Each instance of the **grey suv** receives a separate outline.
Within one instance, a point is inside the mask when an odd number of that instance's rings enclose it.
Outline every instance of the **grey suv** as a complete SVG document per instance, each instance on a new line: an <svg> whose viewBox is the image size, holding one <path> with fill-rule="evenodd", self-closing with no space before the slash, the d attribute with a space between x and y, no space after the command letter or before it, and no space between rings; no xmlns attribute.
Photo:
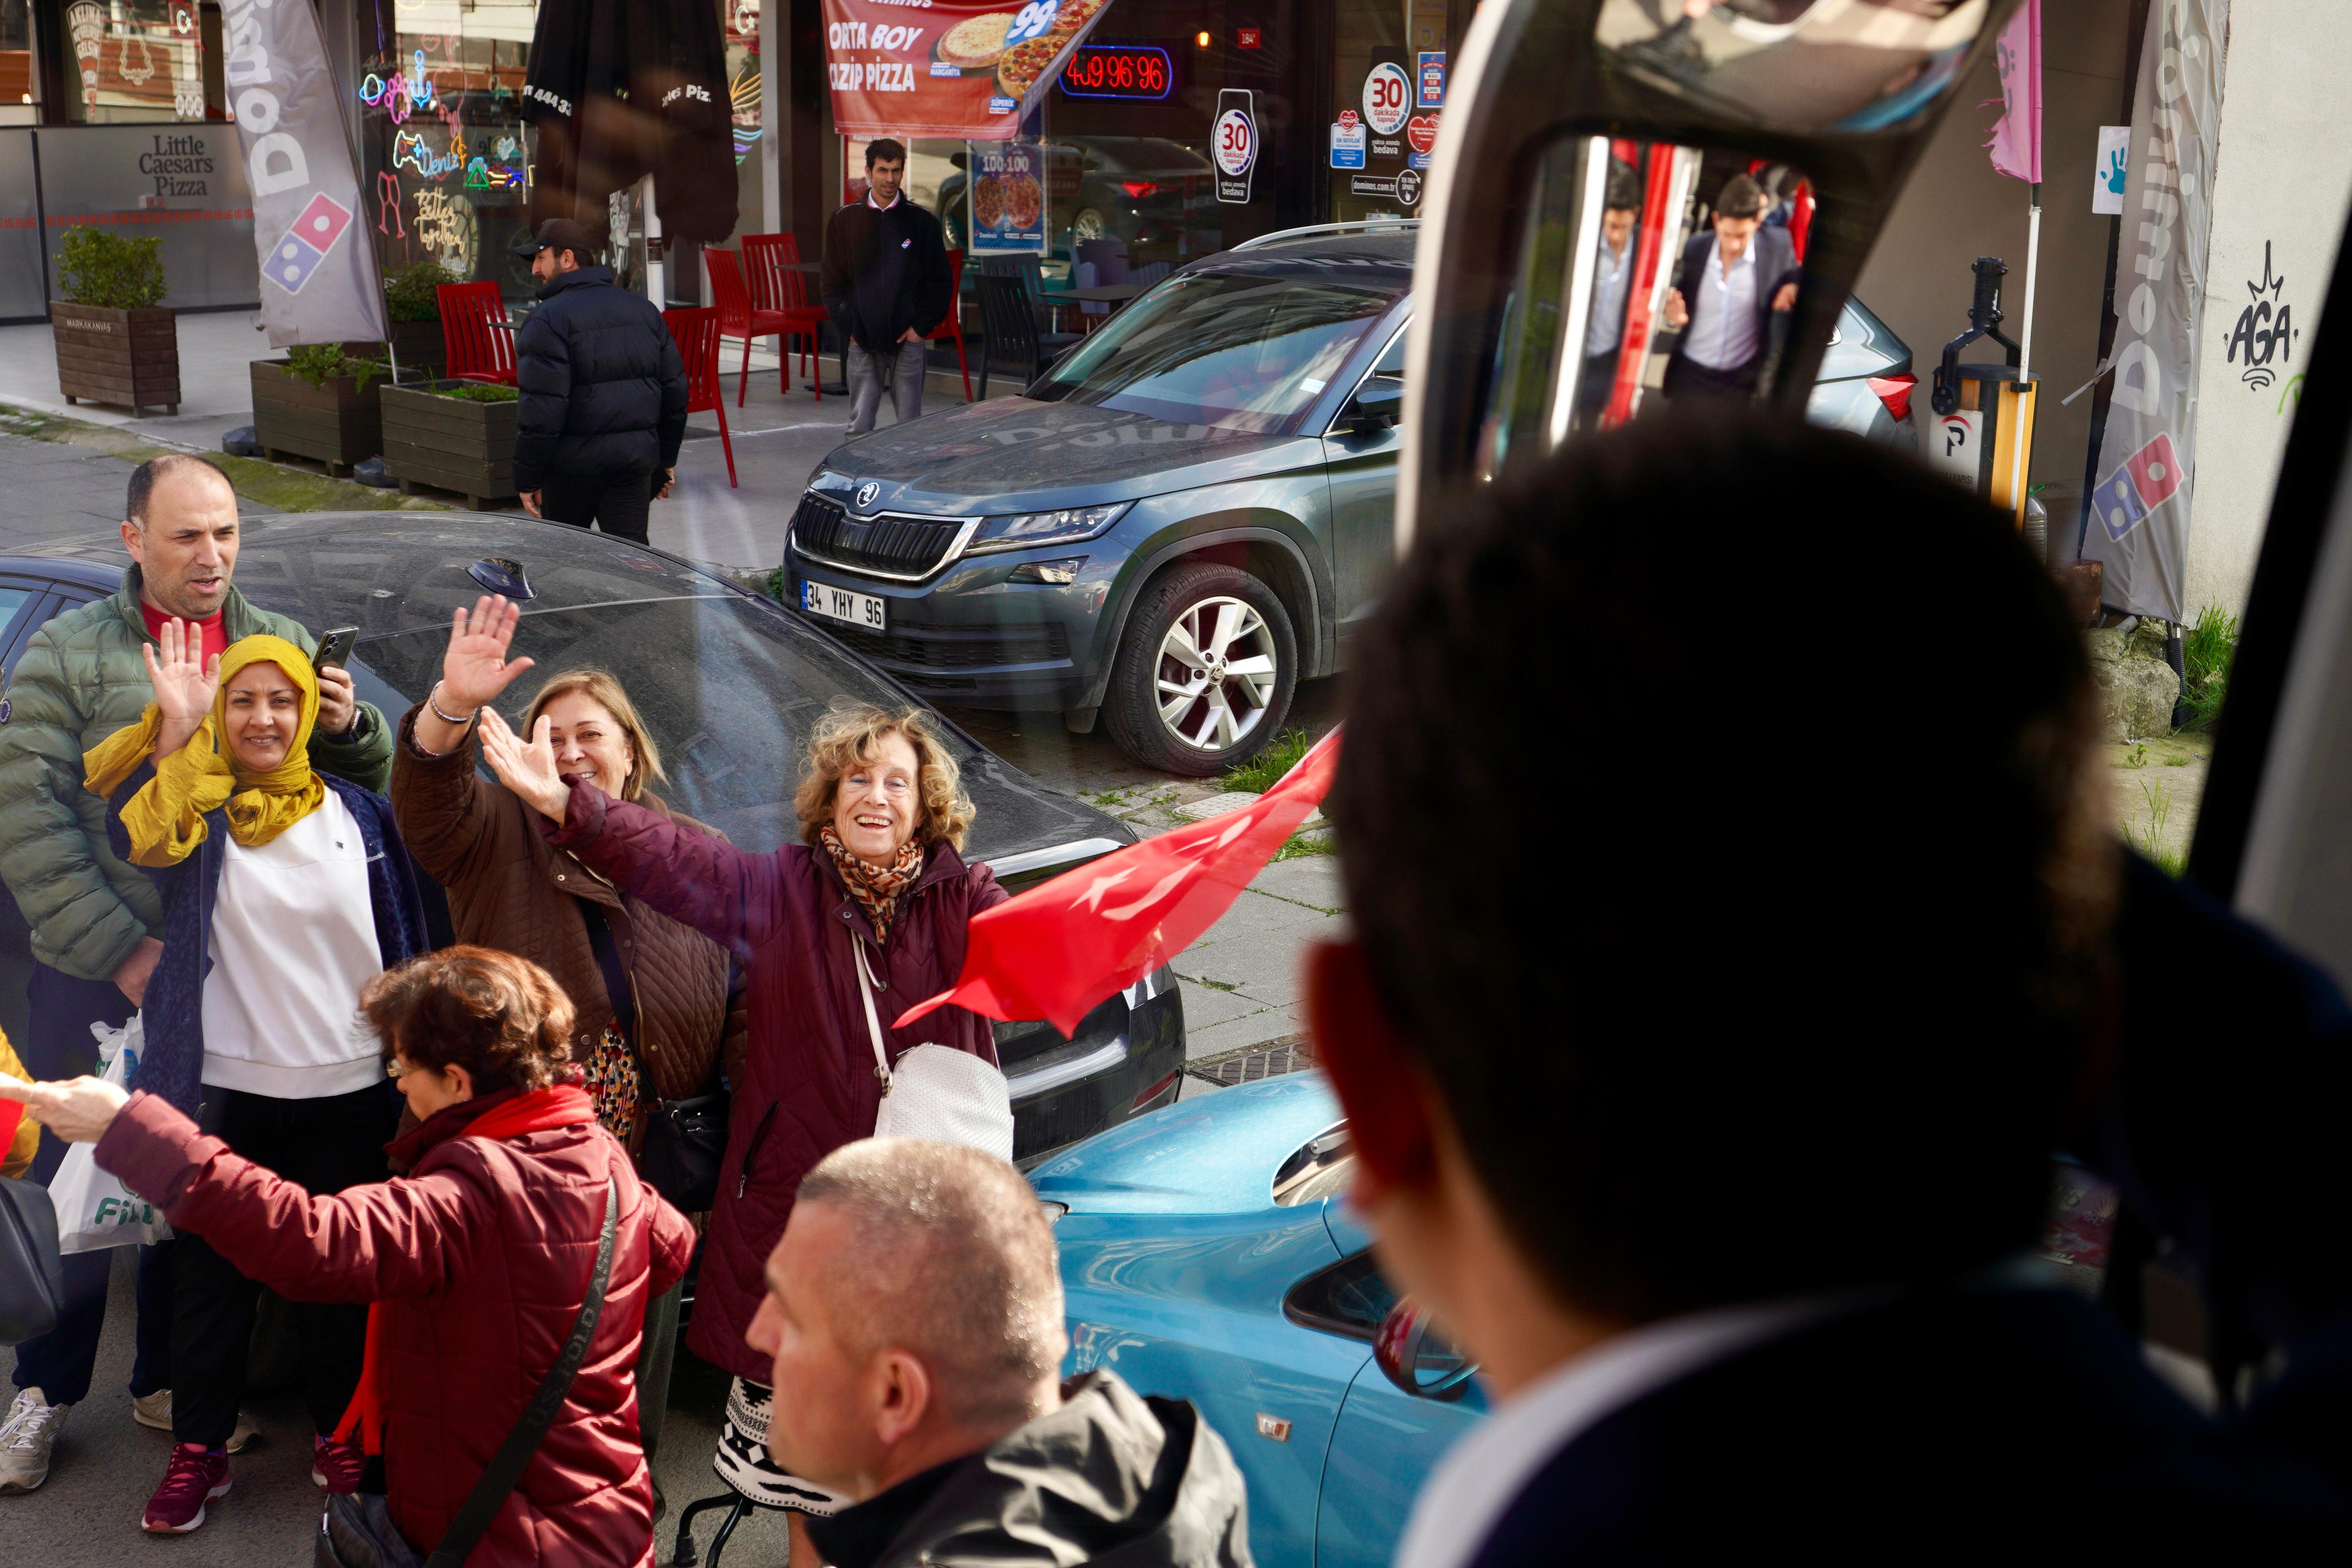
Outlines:
<svg viewBox="0 0 2352 1568"><path fill-rule="evenodd" d="M1394 552L1393 512L1414 233L1397 226L1275 235L1187 265L1070 350L1020 397L976 404L857 438L829 454L800 502L789 531L783 570L802 611L929 700L984 708L1058 709L1080 733L1102 721L1130 756L1167 772L1204 776L1248 757L1279 731L1297 682L1341 669L1349 636L1371 610ZM1909 441L1892 376L1907 394L1910 351L1859 306L1848 308L1812 416L1881 439Z"/></svg>

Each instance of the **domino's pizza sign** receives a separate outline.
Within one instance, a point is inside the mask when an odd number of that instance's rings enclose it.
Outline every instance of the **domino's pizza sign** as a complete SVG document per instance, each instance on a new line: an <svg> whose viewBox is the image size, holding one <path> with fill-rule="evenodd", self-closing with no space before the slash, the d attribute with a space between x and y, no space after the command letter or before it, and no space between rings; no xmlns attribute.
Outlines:
<svg viewBox="0 0 2352 1568"><path fill-rule="evenodd" d="M315 195L273 247L264 269L264 277L289 294L299 294L344 237L352 221L352 212L323 192Z"/></svg>
<svg viewBox="0 0 2352 1568"><path fill-rule="evenodd" d="M2098 483L2092 495L2092 509L2110 541L2122 541L2181 489L2184 477L2168 433L2160 432Z"/></svg>

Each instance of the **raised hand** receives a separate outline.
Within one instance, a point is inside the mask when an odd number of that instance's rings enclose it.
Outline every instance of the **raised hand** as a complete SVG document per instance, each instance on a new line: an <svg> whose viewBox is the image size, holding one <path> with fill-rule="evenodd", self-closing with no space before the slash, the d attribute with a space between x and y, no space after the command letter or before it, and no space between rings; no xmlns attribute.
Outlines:
<svg viewBox="0 0 2352 1568"><path fill-rule="evenodd" d="M483 753L496 776L518 797L551 819L562 823L567 811L569 791L559 774L550 737L550 719L540 717L529 742L519 737L494 710L485 709L481 713L480 732Z"/></svg>
<svg viewBox="0 0 2352 1568"><path fill-rule="evenodd" d="M194 735L209 715L218 689L220 658L216 655L208 661L203 658L201 633L175 617L166 621L160 633L161 658L156 643L141 645L161 719L155 755L159 758L175 753Z"/></svg>
<svg viewBox="0 0 2352 1568"><path fill-rule="evenodd" d="M1678 289L1670 289L1664 303L1663 316L1666 325L1673 330L1681 330L1688 325L1690 318L1686 303Z"/></svg>
<svg viewBox="0 0 2352 1568"><path fill-rule="evenodd" d="M516 677L534 664L530 658L509 660L506 658L520 619L520 607L501 595L479 597L470 612L461 607L454 614L450 639L444 657L437 703L446 712L459 713L482 707L496 700Z"/></svg>

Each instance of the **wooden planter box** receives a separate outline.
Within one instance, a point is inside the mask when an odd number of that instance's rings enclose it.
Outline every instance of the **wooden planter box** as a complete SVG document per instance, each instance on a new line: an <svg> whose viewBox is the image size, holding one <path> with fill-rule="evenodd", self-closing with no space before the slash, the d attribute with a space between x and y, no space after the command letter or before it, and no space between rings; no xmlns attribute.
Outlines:
<svg viewBox="0 0 2352 1568"><path fill-rule="evenodd" d="M487 404L435 395L436 390L466 384L456 381L438 381L420 385L385 386L381 395L383 452L387 469L405 494L418 482L462 493L471 507L481 510L488 500L513 498L512 458L520 405L515 402Z"/></svg>
<svg viewBox="0 0 2352 1568"><path fill-rule="evenodd" d="M265 456L274 459L283 453L322 461L338 478L348 474L356 464L377 455L383 449L380 399L388 379L381 373L370 378L362 388L353 375L338 376L319 386L291 374L286 361L256 361L249 365L257 439Z"/></svg>
<svg viewBox="0 0 2352 1568"><path fill-rule="evenodd" d="M134 414L156 405L175 416L181 396L174 310L167 307L121 309L54 301L50 305L60 390L69 405L83 401L130 407Z"/></svg>
<svg viewBox="0 0 2352 1568"><path fill-rule="evenodd" d="M396 354L403 383L438 377L445 374L446 354L442 326L438 319L423 321L391 321L389 345ZM343 345L346 354L382 360L383 343L353 342Z"/></svg>

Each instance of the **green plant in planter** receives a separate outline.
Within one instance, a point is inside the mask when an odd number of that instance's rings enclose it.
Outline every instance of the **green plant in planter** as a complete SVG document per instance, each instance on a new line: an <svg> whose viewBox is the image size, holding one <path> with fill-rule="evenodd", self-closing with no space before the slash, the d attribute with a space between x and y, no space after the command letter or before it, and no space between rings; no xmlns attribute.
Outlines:
<svg viewBox="0 0 2352 1568"><path fill-rule="evenodd" d="M96 308L142 309L161 304L167 289L160 251L161 237L124 237L97 227L75 226L68 228L59 246L58 275L65 299L69 302Z"/></svg>
<svg viewBox="0 0 2352 1568"><path fill-rule="evenodd" d="M485 404L509 403L519 400L519 392L515 387L488 384L471 384L438 390L437 395Z"/></svg>
<svg viewBox="0 0 2352 1568"><path fill-rule="evenodd" d="M329 381L346 374L355 377L355 389L362 391L371 379L386 368L376 361L346 355L340 344L297 346L289 351L288 366L289 374L318 388L323 388Z"/></svg>
<svg viewBox="0 0 2352 1568"><path fill-rule="evenodd" d="M439 319L436 288L462 281L437 260L427 259L415 262L384 280L388 314L393 321L432 321Z"/></svg>

